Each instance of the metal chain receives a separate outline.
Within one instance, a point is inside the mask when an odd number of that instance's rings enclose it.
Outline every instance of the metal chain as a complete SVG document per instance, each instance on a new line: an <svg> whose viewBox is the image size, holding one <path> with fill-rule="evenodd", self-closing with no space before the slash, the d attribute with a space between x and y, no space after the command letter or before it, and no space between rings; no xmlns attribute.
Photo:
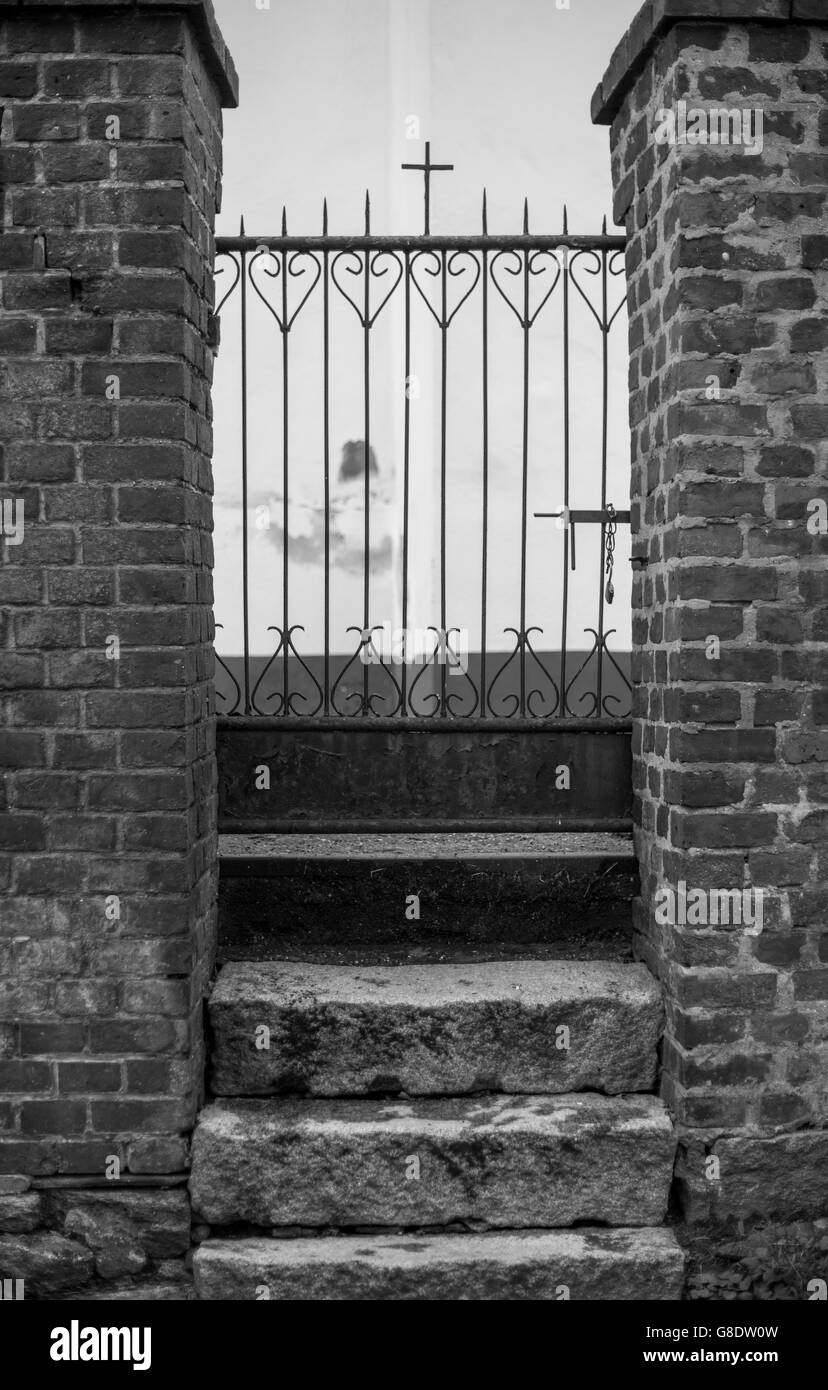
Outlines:
<svg viewBox="0 0 828 1390"><path fill-rule="evenodd" d="M615 519L615 507L611 504L607 504L606 511L608 518L605 543L606 555L605 571L607 578L605 593L606 603L612 604L615 592L612 580L614 565L614 553L616 541L617 523Z"/></svg>

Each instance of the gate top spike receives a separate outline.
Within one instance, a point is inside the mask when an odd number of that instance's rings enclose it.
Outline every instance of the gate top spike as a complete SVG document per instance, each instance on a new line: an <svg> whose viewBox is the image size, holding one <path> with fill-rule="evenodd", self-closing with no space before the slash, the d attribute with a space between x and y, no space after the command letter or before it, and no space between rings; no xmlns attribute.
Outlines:
<svg viewBox="0 0 828 1390"><path fill-rule="evenodd" d="M563 211L563 233L564 235L568 234L568 211L567 206L568 205L564 204Z"/></svg>
<svg viewBox="0 0 828 1390"><path fill-rule="evenodd" d="M370 235L370 215L371 211L370 204L370 197L369 190L366 189L365 202L365 234Z"/></svg>
<svg viewBox="0 0 828 1390"><path fill-rule="evenodd" d="M484 235L488 235L487 206L487 191L484 186L482 201L482 231Z"/></svg>
<svg viewBox="0 0 828 1390"><path fill-rule="evenodd" d="M523 233L527 235L529 234L529 218L528 197L524 198L523 221Z"/></svg>
<svg viewBox="0 0 828 1390"><path fill-rule="evenodd" d="M602 225L602 234L606 236L607 234L607 218L605 213L603 218Z"/></svg>
<svg viewBox="0 0 828 1390"><path fill-rule="evenodd" d="M286 208L283 204L282 212L281 227L282 228L281 233L283 237L287 236L287 227L286 212Z"/></svg>
<svg viewBox="0 0 828 1390"><path fill-rule="evenodd" d="M323 200L322 234L327 236L328 230L328 210L327 199L326 196Z"/></svg>
<svg viewBox="0 0 828 1390"><path fill-rule="evenodd" d="M245 222L243 214L240 219L240 235L243 236L245 235Z"/></svg>

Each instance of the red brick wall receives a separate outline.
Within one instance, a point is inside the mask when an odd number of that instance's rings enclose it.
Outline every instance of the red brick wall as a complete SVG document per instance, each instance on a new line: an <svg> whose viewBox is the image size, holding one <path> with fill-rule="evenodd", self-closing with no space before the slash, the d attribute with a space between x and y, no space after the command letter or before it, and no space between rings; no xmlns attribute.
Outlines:
<svg viewBox="0 0 828 1390"><path fill-rule="evenodd" d="M828 847L828 537L809 531L810 503L828 497L828 82L828 26L783 21L791 5L691 0L644 9L614 59L593 106L595 118L610 125L617 220L627 223L630 308L634 625L636 842L643 876L636 948L664 981L668 1017L662 1089L685 1137L680 1171L686 1208L739 1216L818 1214L825 1206L825 1184L812 1179L828 1153ZM736 926L659 924L654 911L658 888L683 881L691 888L762 888L764 923L757 935ZM764 150L751 156L731 146L657 144L658 112L684 100L690 108L758 108L763 112ZM723 1159L719 1177L704 1170L709 1155Z"/></svg>
<svg viewBox="0 0 828 1390"><path fill-rule="evenodd" d="M0 7L2 234L0 238L0 497L25 503L25 537L0 555L0 765L0 1172L101 1175L110 1155L130 1174L172 1173L186 1166L186 1138L199 1099L202 1071L202 1000L212 964L216 863L212 618L210 352L206 345L212 299L213 221L220 194L221 105L232 103L232 68L205 3L162 7L138 5Z"/></svg>

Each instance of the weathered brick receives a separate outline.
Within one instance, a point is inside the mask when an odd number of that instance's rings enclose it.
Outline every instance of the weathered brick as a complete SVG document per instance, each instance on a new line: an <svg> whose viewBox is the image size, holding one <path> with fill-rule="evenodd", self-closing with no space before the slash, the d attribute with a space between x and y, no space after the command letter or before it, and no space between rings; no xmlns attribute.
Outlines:
<svg viewBox="0 0 828 1390"><path fill-rule="evenodd" d="M69 304L71 299L70 275L63 271L50 272L43 271L24 274L13 273L6 276L3 283L3 299L4 307L9 310L24 310L28 309L40 311L63 308Z"/></svg>
<svg viewBox="0 0 828 1390"><path fill-rule="evenodd" d="M0 1145L0 1171L100 1176L113 1153L137 1173L184 1172L204 1054L199 1004L208 982L214 941L215 829L211 680L210 402L213 226L219 187L223 45L187 6L138 15L111 3L80 6L66 14L35 2L3 11L0 101L6 99L0 167L7 231L0 241L0 356L0 463L5 488L26 504L26 535L0 566L0 672L4 703L0 754L6 773L0 795L0 1010L15 1027L0 1030L0 1082L16 1099L0 1107L0 1128L13 1127L14 1141ZM105 917L106 900L116 893L124 905L119 924ZM120 375L120 399L108 402L102 389L110 373ZM109 635L120 635L122 663L105 661Z"/></svg>
<svg viewBox="0 0 828 1390"><path fill-rule="evenodd" d="M749 602L759 599L771 600L776 598L778 589L778 574L773 568L758 566L754 567L731 565L722 567L713 564L702 567L688 567L680 573L678 581L678 596L683 599L706 599L713 602Z"/></svg>
<svg viewBox="0 0 828 1390"><path fill-rule="evenodd" d="M30 353L35 350L37 337L37 324L35 320L17 316L13 318L0 318L0 351L10 354L15 353Z"/></svg>
<svg viewBox="0 0 828 1390"><path fill-rule="evenodd" d="M115 850L118 838L118 824L116 818L98 815L83 817L77 814L70 817L55 816L50 819L48 830L48 847L53 850L72 850L109 853Z"/></svg>
<svg viewBox="0 0 828 1390"><path fill-rule="evenodd" d="M34 62L12 61L0 61L0 97L11 98L26 98L33 97L37 94L38 78L37 66Z"/></svg>
<svg viewBox="0 0 828 1390"><path fill-rule="evenodd" d="M113 320L104 318L85 318L77 317L47 319L45 330L46 351L50 354L68 353L74 355L90 353L106 353L111 349L113 333Z"/></svg>
<svg viewBox="0 0 828 1390"><path fill-rule="evenodd" d="M761 281L756 288L756 304L759 311L794 309L800 310L811 308L816 300L816 289L812 279L804 277L780 277Z"/></svg>
<svg viewBox="0 0 828 1390"><path fill-rule="evenodd" d="M824 439L828 430L828 405L813 403L791 406L791 417L798 437L804 439Z"/></svg>
<svg viewBox="0 0 828 1390"><path fill-rule="evenodd" d="M795 997L797 1001L815 1001L828 1000L828 968L822 969L803 970L794 973L793 979Z"/></svg>
<svg viewBox="0 0 828 1390"><path fill-rule="evenodd" d="M761 451L757 470L762 476L784 478L811 476L816 470L814 451L796 444L777 445L764 446Z"/></svg>
<svg viewBox="0 0 828 1390"><path fill-rule="evenodd" d="M91 605L112 604L115 596L115 571L103 568L90 568L74 567L68 571L53 571L48 573L47 580L49 602L55 604L70 604Z"/></svg>
<svg viewBox="0 0 828 1390"><path fill-rule="evenodd" d="M186 724L186 703L183 693L175 692L166 693L150 692L134 693L126 691L95 692L88 696L86 701L87 721L90 728L178 728Z"/></svg>
<svg viewBox="0 0 828 1390"><path fill-rule="evenodd" d="M0 1060L0 1091L10 1093L35 1093L52 1090L52 1071L49 1063L26 1060L4 1061Z"/></svg>
<svg viewBox="0 0 828 1390"><path fill-rule="evenodd" d="M121 1068L118 1062L79 1061L65 1061L58 1064L58 1086L61 1094L77 1094L90 1095L118 1091L121 1085Z"/></svg>
<svg viewBox="0 0 828 1390"><path fill-rule="evenodd" d="M128 1147L127 1167L130 1172L138 1174L172 1174L186 1170L188 1157L186 1144L182 1139L150 1137L131 1141Z"/></svg>
<svg viewBox="0 0 828 1390"><path fill-rule="evenodd" d="M828 431L821 356L828 347L822 278L828 263L824 218L828 189L828 91L813 28L783 23L729 27L725 20L759 18L710 0L722 60L695 46L696 23L668 25L652 51L622 45L612 86L618 86L633 50L641 67L615 117L611 138L617 211L627 214L630 309L630 417L633 434L633 633L635 817L644 897L636 918L636 951L665 982L668 1024L662 1091L680 1125L713 1129L825 1123L824 1060L804 1045L828 995L822 957L828 955L825 915L828 819L828 602L824 539L805 525L814 500L823 499ZM652 888L668 871L689 881L741 883L745 869L766 892L764 928L755 938L653 926ZM766 145L758 159L734 148L640 149L643 113L699 97L732 105L763 101ZM823 19L819 4L797 10L796 19ZM771 17L784 22L796 7L779 3ZM711 377L719 379L720 400L704 396ZM723 643L710 662L709 636Z"/></svg>
<svg viewBox="0 0 828 1390"><path fill-rule="evenodd" d="M751 62L768 63L796 63L807 58L810 47L810 36L807 30L791 26L777 27L756 25L748 29L749 41L748 57Z"/></svg>
<svg viewBox="0 0 828 1390"><path fill-rule="evenodd" d="M680 1005L685 1008L756 1008L764 1005L772 1006L776 996L777 979L776 972L738 973L728 970L685 970L678 975L676 992Z"/></svg>
<svg viewBox="0 0 828 1390"><path fill-rule="evenodd" d="M134 1053L151 1055L178 1051L180 1040L175 1023L170 1019L161 1017L149 1020L119 1019L92 1021L90 1025L90 1046L93 1053Z"/></svg>
<svg viewBox="0 0 828 1390"><path fill-rule="evenodd" d="M811 219L819 219L823 215L826 197L826 191L809 193L792 193L784 192L758 193L753 200L753 218L760 226L775 223L790 224L802 218Z"/></svg>
<svg viewBox="0 0 828 1390"><path fill-rule="evenodd" d="M80 107L72 102L59 101L33 103L29 105L16 105L12 107L12 127L15 141L41 141L78 140L80 133Z"/></svg>
<svg viewBox="0 0 828 1390"><path fill-rule="evenodd" d="M687 516L718 517L727 516L764 515L764 489L762 485L743 482L736 483L722 482L707 482L699 484L692 483L682 487L681 502L682 513Z"/></svg>
<svg viewBox="0 0 828 1390"><path fill-rule="evenodd" d="M59 98L63 101L72 99L99 98L107 95L111 87L109 62L102 59L90 59L74 56L70 59L48 60L43 65L44 94L51 98Z"/></svg>
<svg viewBox="0 0 828 1390"><path fill-rule="evenodd" d="M790 328L790 343L792 352L812 352L819 351L828 345L828 319L799 319Z"/></svg>
<svg viewBox="0 0 828 1390"><path fill-rule="evenodd" d="M772 844L777 834L777 817L774 813L714 814L691 813L684 811L674 811L672 817L674 842L680 847L715 848L749 847L764 844Z"/></svg>
<svg viewBox="0 0 828 1390"><path fill-rule="evenodd" d="M185 1131L192 1127L195 1107L194 1102L170 1098L171 1099L92 1101L90 1106L93 1126L96 1130L124 1134L137 1131L149 1134L153 1132Z"/></svg>
<svg viewBox="0 0 828 1390"><path fill-rule="evenodd" d="M62 1137L82 1134L86 1126L86 1102L82 1101L55 1100L57 1101L24 1101L21 1107L20 1129L23 1135L54 1135Z"/></svg>
<svg viewBox="0 0 828 1390"><path fill-rule="evenodd" d="M78 610L50 608L42 610L17 614L14 620L15 643L18 648L34 648L79 647L82 640L81 614Z"/></svg>
<svg viewBox="0 0 828 1390"><path fill-rule="evenodd" d="M80 1023L63 1021L42 1023L30 1022L21 1023L20 1034L21 1051L24 1056L43 1055L50 1058L54 1055L77 1053L82 1052L85 1044L85 1029Z"/></svg>

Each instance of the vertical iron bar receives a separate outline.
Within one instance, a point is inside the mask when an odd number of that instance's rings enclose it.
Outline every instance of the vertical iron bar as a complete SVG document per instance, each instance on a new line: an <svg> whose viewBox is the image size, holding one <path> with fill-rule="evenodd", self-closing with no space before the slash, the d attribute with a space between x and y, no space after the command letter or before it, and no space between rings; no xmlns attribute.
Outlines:
<svg viewBox="0 0 828 1390"><path fill-rule="evenodd" d="M480 718L486 718L488 709L486 686L488 554L489 455L488 350L488 251L484 249L482 255L483 294L482 305L482 344L483 354L482 371L483 375L482 390L483 425L482 450L483 455L482 546L481 581L481 659L480 682ZM483 229L486 233L486 211L484 194L484 208Z"/></svg>
<svg viewBox="0 0 828 1390"><path fill-rule="evenodd" d="M567 516L570 498L570 369L569 346L569 249L564 247L563 327L564 409L564 539L562 595L562 625L560 667L560 716L565 717L569 712L566 694L566 678L570 557L569 553L570 533ZM567 213L564 209L564 232L567 232Z"/></svg>
<svg viewBox="0 0 828 1390"><path fill-rule="evenodd" d="M597 702L595 713L597 717L601 717L603 700L604 632L605 613L604 602L604 565L606 538L607 480L608 406L608 282L607 278L608 266L607 253L604 249L601 253L602 275L602 436L601 471L601 501L602 517L600 537L599 570L599 607L597 669ZM606 233L606 217L603 224Z"/></svg>
<svg viewBox="0 0 828 1390"><path fill-rule="evenodd" d="M243 616L244 712L246 716L252 713L251 694L249 599L248 439L247 350L247 252L243 247L240 252L241 262L241 367L242 419L242 556L243 578ZM242 234L244 234L244 223L242 219Z"/></svg>
<svg viewBox="0 0 828 1390"><path fill-rule="evenodd" d="M282 303L282 332L283 448L283 586L283 698L282 715L290 714L289 693L289 650L290 644L289 623L289 387L288 342L287 251L282 250L281 255Z"/></svg>
<svg viewBox="0 0 828 1390"><path fill-rule="evenodd" d="M367 633L370 626L370 288L369 281L371 252L365 250L365 272L363 354L364 384L364 562L363 605L363 632ZM367 661L363 663L363 714L369 713L369 665Z"/></svg>
<svg viewBox="0 0 828 1390"><path fill-rule="evenodd" d="M526 601L528 472L529 354L530 313L529 278L529 262L530 252L526 248L524 255L523 372L522 469L520 611L520 715L525 718L526 712Z"/></svg>
<svg viewBox="0 0 828 1390"><path fill-rule="evenodd" d="M441 481L440 508L440 622L442 646L440 668L440 715L445 718L447 711L447 615L446 592L446 480L447 446L446 436L447 422L447 253L445 249L441 253Z"/></svg>
<svg viewBox="0 0 828 1390"><path fill-rule="evenodd" d="M323 252L323 380L324 402L323 406L324 456L324 628L323 651L324 668L323 681L323 714L330 714L330 432L329 303L329 252L326 248ZM327 201L323 207L323 235L327 235Z"/></svg>
<svg viewBox="0 0 828 1390"><path fill-rule="evenodd" d="M404 409L403 518L402 581L402 622L403 642L401 678L401 715L406 716L408 712L408 662L409 652L408 629L408 566L409 520L410 454L410 387L411 347L410 254L407 249L404 254L405 298L405 396Z"/></svg>

